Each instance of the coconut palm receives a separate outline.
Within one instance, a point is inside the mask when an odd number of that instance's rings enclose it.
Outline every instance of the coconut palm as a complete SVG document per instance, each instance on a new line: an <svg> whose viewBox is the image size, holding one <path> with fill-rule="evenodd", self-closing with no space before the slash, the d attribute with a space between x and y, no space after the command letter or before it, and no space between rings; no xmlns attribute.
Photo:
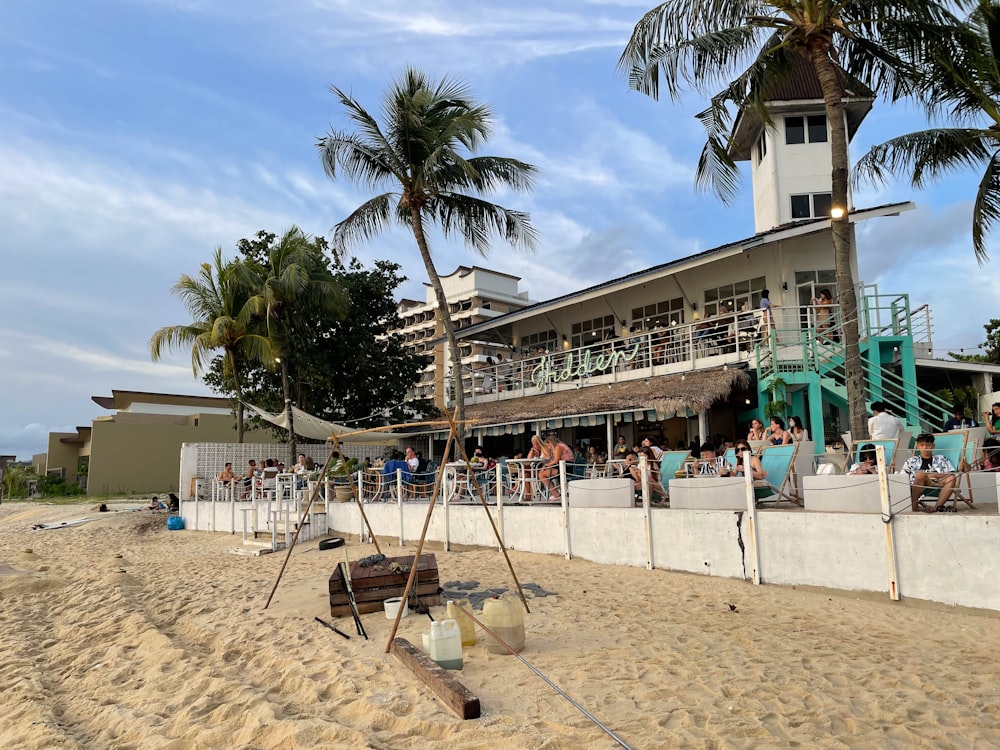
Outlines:
<svg viewBox="0 0 1000 750"><path fill-rule="evenodd" d="M345 316L349 305L347 296L330 271L319 247L301 229L292 226L267 253L266 263L246 262L238 264L239 281L252 293L246 306L264 325L268 346L260 361L267 367L280 367L284 403L288 429L289 467L295 463L296 448L289 373L295 368L291 360L290 342L297 320L307 317L305 310L320 310L333 315Z"/></svg>
<svg viewBox="0 0 1000 750"><path fill-rule="evenodd" d="M535 167L511 158L472 155L491 134L492 113L487 105L474 101L466 85L446 77L437 82L409 67L389 88L383 98L381 123L356 100L337 87L331 87L357 132L332 131L318 141L320 157L327 175L335 180L339 173L373 190L390 189L368 200L333 228L333 245L339 249L374 236L394 222L411 230L439 306L437 313L448 340L460 430L464 416L461 358L447 299L432 257L426 231L430 224L436 225L445 237L460 236L468 247L486 257L492 235L498 235L516 248L532 249L537 238L526 213L509 209L478 197L505 188L529 190Z"/></svg>
<svg viewBox="0 0 1000 750"><path fill-rule="evenodd" d="M844 209L842 216L831 221L835 266L845 337L845 371L851 430L865 435L863 372L858 341L857 297L850 263L851 235L848 220L849 157L844 104L845 86L855 79L892 99L908 92L912 68L907 62L936 25L953 20L945 7L933 0L670 0L655 7L638 22L618 64L628 74L631 88L658 98L661 79L671 98L676 100L685 86L710 96L720 85L726 88L713 96L711 106L699 115L710 136L698 164L698 185L712 188L725 201L733 196L738 186L738 170L728 152L729 106L752 108L765 124L772 122L764 106L768 82L794 71L793 54L803 55L814 70L822 89L830 135L832 178L831 205Z"/></svg>
<svg viewBox="0 0 1000 750"><path fill-rule="evenodd" d="M237 265L223 263L221 248L216 248L212 263L202 263L196 278L183 274L171 292L181 299L194 320L190 324L164 327L155 332L148 343L153 361L158 361L164 351L190 345L192 356L192 369L196 377L210 364L214 350L224 350L223 372L232 376L237 400L236 406L238 441L242 443L244 435L244 414L242 403L241 363L249 359L266 358L269 347L267 338L253 331L253 314L248 304L249 296L236 274Z"/></svg>
<svg viewBox="0 0 1000 750"><path fill-rule="evenodd" d="M897 137L872 148L855 167L857 178L886 183L890 174L908 174L912 185L918 188L948 172L986 165L979 184L973 209L972 224L973 249L980 265L988 259L987 236L1000 216L1000 4L994 0L980 0L965 24L942 37L949 42L928 45L925 49L925 64L920 67L922 100L931 116L941 115L956 126L933 128Z"/></svg>

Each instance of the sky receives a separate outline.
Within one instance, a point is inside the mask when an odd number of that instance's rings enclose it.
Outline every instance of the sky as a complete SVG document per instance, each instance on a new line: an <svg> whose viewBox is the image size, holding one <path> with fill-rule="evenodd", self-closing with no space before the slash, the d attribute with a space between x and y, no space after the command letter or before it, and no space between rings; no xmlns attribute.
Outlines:
<svg viewBox="0 0 1000 750"><path fill-rule="evenodd" d="M317 157L316 140L331 129L348 127L329 86L347 90L371 110L378 110L382 93L407 65L461 79L496 112L494 136L482 152L519 158L540 168L533 194L496 196L502 204L529 212L541 239L535 254L517 253L498 243L485 260L458 243L431 236L432 250L440 274L474 263L518 276L535 302L754 234L748 172L738 199L728 206L694 188L694 169L705 137L694 115L706 105L699 93L658 102L630 90L615 65L635 23L653 4L635 0L513 0L503 2L368 0L241 0L52 0L4 3L0 15L0 453L24 460L45 451L49 431L71 431L109 413L90 400L117 390L209 394L192 372L188 350L151 362L147 342L155 330L191 320L170 289L182 274L194 275L218 246L231 259L236 242L263 229L278 233L293 225L320 236L371 195L351 183L327 179ZM855 190L855 207L914 199L918 207L899 218L870 221L859 230L860 277L884 292L909 292L912 306L932 305L935 353L978 346L1000 300L994 265L977 266L971 246L970 214L978 176L972 171L916 192L904 182ZM411 236L397 228L353 251L360 260L393 259L409 278L398 296L423 299L425 274ZM876 143L926 125L914 106L877 103L851 145L855 159Z"/></svg>

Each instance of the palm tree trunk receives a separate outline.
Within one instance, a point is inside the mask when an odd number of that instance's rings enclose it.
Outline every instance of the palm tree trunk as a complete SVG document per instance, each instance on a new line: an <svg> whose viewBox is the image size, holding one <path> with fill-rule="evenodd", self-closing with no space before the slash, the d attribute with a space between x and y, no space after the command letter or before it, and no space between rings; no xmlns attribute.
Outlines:
<svg viewBox="0 0 1000 750"><path fill-rule="evenodd" d="M296 442L293 423L292 402L290 395L290 389L288 371L287 356L281 356L281 366L282 388L287 419L288 433L288 438L287 443L289 450L289 461L286 465L288 468L294 466L296 459Z"/></svg>
<svg viewBox="0 0 1000 750"><path fill-rule="evenodd" d="M436 296L438 305L438 317L442 324L449 345L452 370L452 379L454 383L457 427L457 436L460 441L464 439L465 428L464 424L465 414L464 394L460 354L448 303L444 290L430 254L422 224L422 216L418 207L410 205L410 209L414 236L430 282Z"/></svg>
<svg viewBox="0 0 1000 750"><path fill-rule="evenodd" d="M238 361L234 351L229 351L230 364L233 374L234 388L237 400L236 411L238 439L238 443L243 443L245 430L244 419L244 413L242 393L242 386L237 367Z"/></svg>
<svg viewBox="0 0 1000 750"><path fill-rule="evenodd" d="M812 49L810 53L824 96L826 114L829 125L832 167L832 207L843 208L843 216L831 220L835 270L842 321L845 363L845 374L850 430L856 437L867 435L867 423L865 417L864 365L860 355L858 305L855 282L851 266L851 229L848 219L849 152L843 99L844 93L843 86L829 55L829 49Z"/></svg>

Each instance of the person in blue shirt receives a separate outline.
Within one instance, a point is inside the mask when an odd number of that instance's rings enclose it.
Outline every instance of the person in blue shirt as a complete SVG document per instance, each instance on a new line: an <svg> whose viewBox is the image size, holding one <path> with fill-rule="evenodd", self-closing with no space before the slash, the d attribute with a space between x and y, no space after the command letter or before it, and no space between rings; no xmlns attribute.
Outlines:
<svg viewBox="0 0 1000 750"><path fill-rule="evenodd" d="M944 431L958 430L978 427L978 423L974 419L965 416L963 407L956 406L953 412L953 417L946 421L944 427Z"/></svg>

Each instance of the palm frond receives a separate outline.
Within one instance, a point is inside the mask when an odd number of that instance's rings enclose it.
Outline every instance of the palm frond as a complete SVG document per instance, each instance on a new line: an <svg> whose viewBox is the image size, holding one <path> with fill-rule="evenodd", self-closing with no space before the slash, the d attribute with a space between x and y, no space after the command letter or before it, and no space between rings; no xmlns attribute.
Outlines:
<svg viewBox="0 0 1000 750"><path fill-rule="evenodd" d="M987 237L1000 216L1000 154L994 150L989 159L986 170L979 184L973 211L972 231L974 251L980 266L988 260Z"/></svg>
<svg viewBox="0 0 1000 750"><path fill-rule="evenodd" d="M405 175L405 171L397 172L402 167L384 150L378 150L376 146L350 133L331 132L317 140L317 146L325 173L332 179L337 179L338 165L349 179L368 186L377 187Z"/></svg>
<svg viewBox="0 0 1000 750"><path fill-rule="evenodd" d="M393 216L392 208L393 204L399 205L399 193L384 193L370 199L358 207L347 217L333 226L332 245L342 251L363 241L367 241L377 235L390 224Z"/></svg>
<svg viewBox="0 0 1000 750"><path fill-rule="evenodd" d="M484 257L488 255L491 236L499 236L516 249L532 250L537 242L537 233L531 225L529 214L509 209L476 197L455 193L445 193L439 195L428 209L446 237L460 235L464 238L466 245Z"/></svg>
<svg viewBox="0 0 1000 750"><path fill-rule="evenodd" d="M979 129L950 128L925 130L897 137L874 147L860 159L854 169L855 182L866 181L885 184L891 174L906 175L914 187L921 188L929 181L949 172L979 165L990 158L990 150L986 144L989 134Z"/></svg>

